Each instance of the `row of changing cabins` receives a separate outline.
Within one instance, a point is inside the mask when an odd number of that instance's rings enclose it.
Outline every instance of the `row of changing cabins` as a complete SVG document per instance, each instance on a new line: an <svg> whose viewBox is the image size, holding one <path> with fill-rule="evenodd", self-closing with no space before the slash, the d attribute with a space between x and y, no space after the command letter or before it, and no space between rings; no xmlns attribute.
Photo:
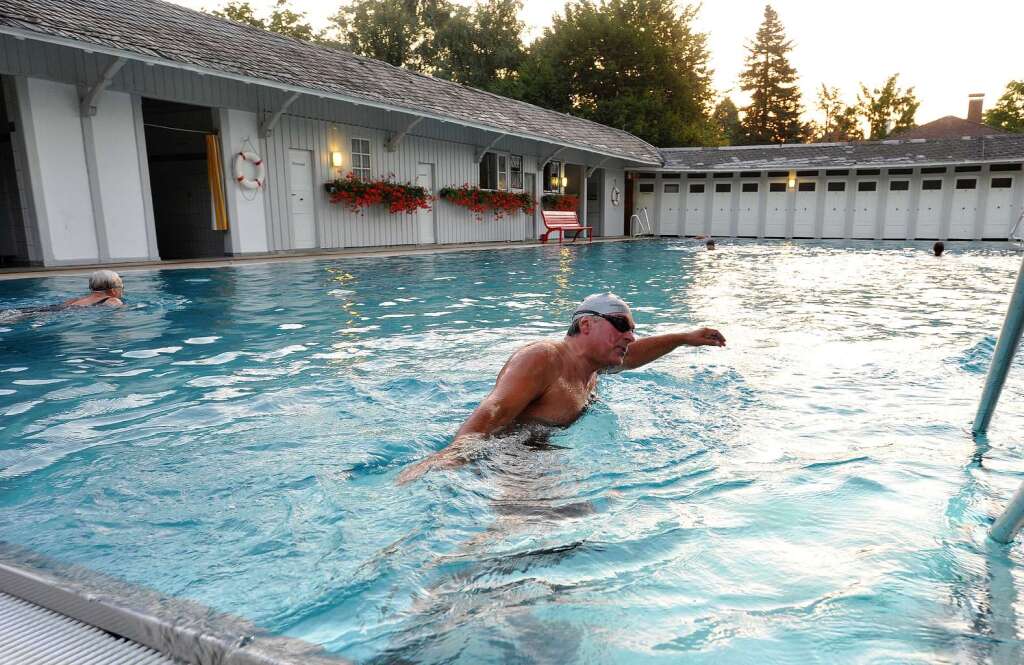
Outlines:
<svg viewBox="0 0 1024 665"><path fill-rule="evenodd" d="M704 235L753 238L917 239L1006 240L1018 220L1024 197L1020 163L970 164L908 168L873 168L682 172L638 172L635 179L634 210L642 215L644 208L656 233L663 236L687 236Z"/></svg>

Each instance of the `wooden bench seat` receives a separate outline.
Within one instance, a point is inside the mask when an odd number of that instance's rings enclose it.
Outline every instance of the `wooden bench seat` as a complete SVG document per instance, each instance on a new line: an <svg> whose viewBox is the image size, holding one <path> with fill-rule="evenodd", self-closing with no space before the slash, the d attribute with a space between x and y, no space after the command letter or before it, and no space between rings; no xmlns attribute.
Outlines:
<svg viewBox="0 0 1024 665"><path fill-rule="evenodd" d="M575 231L573 242L576 241L581 233L586 232L587 241L592 241L592 227L580 225L576 211L542 211L542 219L547 231L539 236L539 241L546 243L550 234L558 231L560 244L564 239L565 231Z"/></svg>

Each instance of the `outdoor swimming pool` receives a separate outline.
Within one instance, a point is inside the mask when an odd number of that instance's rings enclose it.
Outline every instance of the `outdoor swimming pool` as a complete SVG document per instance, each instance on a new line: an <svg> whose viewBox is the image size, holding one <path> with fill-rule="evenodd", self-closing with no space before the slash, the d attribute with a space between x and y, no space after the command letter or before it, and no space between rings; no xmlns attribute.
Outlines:
<svg viewBox="0 0 1024 665"><path fill-rule="evenodd" d="M0 538L227 611L361 662L562 663L1018 662L1015 580L1024 564L1021 548L989 545L985 531L1021 481L1024 368L1015 363L985 446L966 435L1021 258L1001 246L958 244L939 260L921 243L729 243L710 253L693 243L665 241L125 273L126 310L65 312L0 326ZM639 371L602 378L599 403L542 451L506 439L475 466L429 475L406 488L392 485L399 468L441 448L487 390L509 353L528 340L561 335L574 304L589 293L610 288L633 304L641 335L713 324L729 338L727 349L683 349ZM82 276L0 282L0 309L59 301L85 289Z"/></svg>

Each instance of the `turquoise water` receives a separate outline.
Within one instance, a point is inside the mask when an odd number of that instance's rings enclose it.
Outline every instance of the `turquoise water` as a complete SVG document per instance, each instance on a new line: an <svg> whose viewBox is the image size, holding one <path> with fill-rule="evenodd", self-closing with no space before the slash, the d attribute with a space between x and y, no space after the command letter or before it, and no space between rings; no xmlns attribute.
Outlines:
<svg viewBox="0 0 1024 665"><path fill-rule="evenodd" d="M484 663L941 663L1018 661L1020 547L993 547L985 530L1024 477L1021 444L1024 367L1013 369L987 441L977 445L967 434L1021 256L993 245L959 245L939 260L914 243L728 243L709 253L692 244L668 241L126 273L126 309L65 312L0 325L0 538L246 617L359 662ZM487 391L506 357L523 342L561 334L576 300L608 288L633 302L641 335L713 324L729 338L727 349L683 349L639 371L602 378L598 403L572 428L554 433L549 449L528 448L514 436L498 442L477 464L396 488L392 481L403 466L439 449ZM60 301L84 290L82 276L0 282L0 309Z"/></svg>

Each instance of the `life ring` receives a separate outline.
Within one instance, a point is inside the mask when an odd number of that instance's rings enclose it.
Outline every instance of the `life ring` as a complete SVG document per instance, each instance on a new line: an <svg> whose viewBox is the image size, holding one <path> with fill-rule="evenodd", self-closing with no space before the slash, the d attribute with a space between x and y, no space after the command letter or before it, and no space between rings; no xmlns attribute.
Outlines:
<svg viewBox="0 0 1024 665"><path fill-rule="evenodd" d="M253 152L245 151L236 153L234 161L233 170L234 177L241 187L250 190L257 189L263 186L265 182L265 166L261 156ZM245 162L251 163L255 170L254 178L249 178L242 169Z"/></svg>
<svg viewBox="0 0 1024 665"><path fill-rule="evenodd" d="M613 187L611 191L611 201L612 205L618 207L621 201L621 192L617 187Z"/></svg>

